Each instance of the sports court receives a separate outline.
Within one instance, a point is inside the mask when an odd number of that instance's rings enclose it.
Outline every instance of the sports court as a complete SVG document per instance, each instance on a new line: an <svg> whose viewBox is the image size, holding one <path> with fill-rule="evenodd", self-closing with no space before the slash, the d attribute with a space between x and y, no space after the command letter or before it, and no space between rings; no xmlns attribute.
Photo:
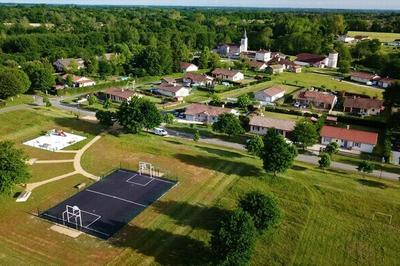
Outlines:
<svg viewBox="0 0 400 266"><path fill-rule="evenodd" d="M141 171L137 172L121 169L115 171L104 178L64 201L40 214L42 218L77 229L91 235L104 239L108 239L147 207L157 200L177 184L176 181L169 180L154 176L152 173L146 174Z"/></svg>

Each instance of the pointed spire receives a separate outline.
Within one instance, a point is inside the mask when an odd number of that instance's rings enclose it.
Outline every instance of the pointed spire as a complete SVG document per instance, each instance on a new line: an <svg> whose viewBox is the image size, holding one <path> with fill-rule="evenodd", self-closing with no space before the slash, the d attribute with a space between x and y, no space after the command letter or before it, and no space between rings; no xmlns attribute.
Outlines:
<svg viewBox="0 0 400 266"><path fill-rule="evenodd" d="M247 38L247 32L245 28L244 34L244 38Z"/></svg>

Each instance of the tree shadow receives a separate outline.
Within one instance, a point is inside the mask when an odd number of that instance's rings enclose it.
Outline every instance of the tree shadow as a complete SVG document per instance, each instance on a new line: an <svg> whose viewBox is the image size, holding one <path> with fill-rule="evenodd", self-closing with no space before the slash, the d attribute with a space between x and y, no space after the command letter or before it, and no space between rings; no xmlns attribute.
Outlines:
<svg viewBox="0 0 400 266"><path fill-rule="evenodd" d="M385 189L389 187L385 184L381 182L372 180L364 179L357 179L357 181L361 184L366 186L379 188L381 189Z"/></svg>
<svg viewBox="0 0 400 266"><path fill-rule="evenodd" d="M133 225L126 225L123 229L108 240L112 245L125 248L132 248L137 252L146 256L153 257L156 263L162 265L205 265L209 263L211 257L209 248L201 241L192 238L188 236L180 235L158 229L153 229L143 228Z"/></svg>
<svg viewBox="0 0 400 266"><path fill-rule="evenodd" d="M175 221L173 223L184 226L189 226L193 228L199 228L211 231L211 230L215 229L218 222L221 218L230 213L229 210L220 208L216 206L207 206L199 204L194 205L186 202L168 201L158 201L151 206L158 212L168 216Z"/></svg>
<svg viewBox="0 0 400 266"><path fill-rule="evenodd" d="M70 117L57 117L53 119L58 126L65 127L71 129L75 131L83 132L92 135L97 135L101 133L103 129L103 126L99 124L90 123L83 120L80 120L76 118Z"/></svg>
<svg viewBox="0 0 400 266"><path fill-rule="evenodd" d="M225 160L217 157L211 156L204 156L200 155L194 156L187 154L176 154L175 158L185 163L197 166L198 167L204 168L216 171L229 175L250 176L255 176L257 177L263 174L262 169L250 164L244 162L236 161Z"/></svg>
<svg viewBox="0 0 400 266"><path fill-rule="evenodd" d="M178 141L169 139L164 139L164 141L172 144L178 145L182 145L182 143Z"/></svg>
<svg viewBox="0 0 400 266"><path fill-rule="evenodd" d="M294 165L290 168L293 170L298 171L303 171L307 170L307 168L302 166Z"/></svg>
<svg viewBox="0 0 400 266"><path fill-rule="evenodd" d="M198 148L209 153L219 156L234 157L238 158L243 157L243 155L237 152L234 152L221 149L217 149L204 146L201 146L197 145L196 148Z"/></svg>

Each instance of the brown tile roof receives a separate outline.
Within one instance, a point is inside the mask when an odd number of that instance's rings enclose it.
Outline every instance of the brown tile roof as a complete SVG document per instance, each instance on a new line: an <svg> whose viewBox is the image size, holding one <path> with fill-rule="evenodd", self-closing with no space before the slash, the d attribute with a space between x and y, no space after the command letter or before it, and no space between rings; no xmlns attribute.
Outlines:
<svg viewBox="0 0 400 266"><path fill-rule="evenodd" d="M241 72L238 72L240 71L225 69L217 68L212 71L213 76L214 75L221 75L228 76L232 77Z"/></svg>
<svg viewBox="0 0 400 266"><path fill-rule="evenodd" d="M205 82L214 80L214 78L209 76L205 74L190 73L186 73L184 77L184 79L189 79L194 82Z"/></svg>
<svg viewBox="0 0 400 266"><path fill-rule="evenodd" d="M373 99L366 98L362 98L346 97L343 106L344 104L344 107L354 108L369 109L373 108L374 109L381 109L383 106L383 100Z"/></svg>
<svg viewBox="0 0 400 266"><path fill-rule="evenodd" d="M105 89L105 93L109 95L111 95L125 99L129 99L129 98L134 96L135 94L134 92L126 89L120 88L110 88L106 90Z"/></svg>
<svg viewBox="0 0 400 266"><path fill-rule="evenodd" d="M228 108L218 107L204 104L200 104L196 103L194 104L192 104L187 107L186 106L185 114L188 115L194 115L203 114L201 113L207 114L211 116L218 116L224 113L229 113L233 110Z"/></svg>
<svg viewBox="0 0 400 266"><path fill-rule="evenodd" d="M295 61L297 61L309 63L316 63L322 61L326 59L326 56L322 55L318 55L309 53L301 53L297 55Z"/></svg>
<svg viewBox="0 0 400 266"><path fill-rule="evenodd" d="M323 126L320 133L321 137L325 137L339 139L361 143L367 144L376 145L378 140L378 135L377 133L358 130L328 126Z"/></svg>
<svg viewBox="0 0 400 266"><path fill-rule="evenodd" d="M191 65L195 65L194 64L187 62L180 62L180 67L181 69L185 69L191 66Z"/></svg>
<svg viewBox="0 0 400 266"><path fill-rule="evenodd" d="M264 66L265 65L267 65L263 62L258 61L254 60L250 60L252 61L249 61L248 65L252 68L260 68Z"/></svg>
<svg viewBox="0 0 400 266"><path fill-rule="evenodd" d="M307 90L299 93L300 94L296 97L299 99L310 100L308 101L323 103L332 105L334 101L336 96L332 94L326 92L314 91Z"/></svg>
<svg viewBox="0 0 400 266"><path fill-rule="evenodd" d="M263 91L265 94L271 97L286 91L282 88L277 86L273 86L264 90Z"/></svg>
<svg viewBox="0 0 400 266"><path fill-rule="evenodd" d="M253 126L257 126L267 128L274 128L280 130L289 131L293 131L296 124L295 122L290 120L278 119L269 117L257 116L253 116L250 120L249 125Z"/></svg>
<svg viewBox="0 0 400 266"><path fill-rule="evenodd" d="M176 85L165 83L161 83L158 88L158 90L161 90L170 92L175 93L181 89L185 87L181 85L176 84L178 85Z"/></svg>
<svg viewBox="0 0 400 266"><path fill-rule="evenodd" d="M361 78L359 79L374 80L379 79L379 75L378 77L376 74L365 72L352 72L351 75L352 77Z"/></svg>

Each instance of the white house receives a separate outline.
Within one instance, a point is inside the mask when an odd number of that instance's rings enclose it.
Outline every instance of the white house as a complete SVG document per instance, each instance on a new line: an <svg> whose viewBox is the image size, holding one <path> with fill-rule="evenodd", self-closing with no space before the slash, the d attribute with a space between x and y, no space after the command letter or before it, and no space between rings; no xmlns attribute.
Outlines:
<svg viewBox="0 0 400 266"><path fill-rule="evenodd" d="M250 128L250 132L256 134L264 135L266 134L268 129L271 128L275 128L281 134L285 137L289 137L287 136L293 131L296 124L294 121L288 120L278 119L269 117L259 116L253 116L250 120L249 124Z"/></svg>
<svg viewBox="0 0 400 266"><path fill-rule="evenodd" d="M212 106L210 105L196 103L190 105L186 107L185 114L186 120L191 121L201 122L204 123L211 124L217 121L218 121L218 116L225 113L231 113L237 115L239 114L236 110L228 108Z"/></svg>
<svg viewBox="0 0 400 266"><path fill-rule="evenodd" d="M120 88L110 88L105 91L104 92L107 98L111 99L113 101L118 102L131 101L132 97L137 96L139 96L134 92L126 89Z"/></svg>
<svg viewBox="0 0 400 266"><path fill-rule="evenodd" d="M179 84L175 84L161 83L157 89L158 93L165 96L174 98L180 100L184 100L182 99L190 94L190 89L184 86Z"/></svg>
<svg viewBox="0 0 400 266"><path fill-rule="evenodd" d="M78 71L79 70L85 68L84 61L82 58L75 58L77 59L71 58L63 58L55 61L53 64L57 72L63 72L71 69L72 68L71 64L75 64L75 65Z"/></svg>
<svg viewBox="0 0 400 266"><path fill-rule="evenodd" d="M345 43L350 43L355 41L355 38L351 36L345 35L339 35L337 38L338 41Z"/></svg>
<svg viewBox="0 0 400 266"><path fill-rule="evenodd" d="M279 99L283 97L285 93L285 90L282 88L275 86L274 86L261 91L259 91L254 93L255 99L260 102L261 105L264 105L268 103L272 103Z"/></svg>
<svg viewBox="0 0 400 266"><path fill-rule="evenodd" d="M187 73L186 74L183 78L183 83L185 86L192 87L208 87L212 86L214 82L214 78L209 76L205 74Z"/></svg>
<svg viewBox="0 0 400 266"><path fill-rule="evenodd" d="M332 142L336 142L341 148L349 149L367 153L372 153L373 150L378 141L378 135L377 133L358 130L350 129L349 126L346 128L342 128L330 126L323 126L320 133L321 139L321 144L326 145Z"/></svg>
<svg viewBox="0 0 400 266"><path fill-rule="evenodd" d="M219 44L217 48L217 52L222 56L232 57L236 57L240 56L241 53L249 51L248 50L248 41L247 32L245 31L243 36L241 39L240 44L231 43L229 44Z"/></svg>
<svg viewBox="0 0 400 266"><path fill-rule="evenodd" d="M335 68L337 67L338 59L339 54L337 52L333 51L327 56L323 55L319 55L308 53L302 53L297 55L295 60L294 63L301 66L311 66L321 68L329 67L330 68Z"/></svg>
<svg viewBox="0 0 400 266"><path fill-rule="evenodd" d="M271 51L266 50L262 50L262 49L258 51L257 51L255 55L255 60L264 62L268 62L272 59L271 56Z"/></svg>
<svg viewBox="0 0 400 266"><path fill-rule="evenodd" d="M381 79L380 76L377 75L372 73L364 72L352 72L351 75L350 79L357 82L366 84L367 85L373 85Z"/></svg>
<svg viewBox="0 0 400 266"><path fill-rule="evenodd" d="M186 62L180 62L180 65L181 71L186 72L193 72L198 71L199 67L194 64Z"/></svg>
<svg viewBox="0 0 400 266"><path fill-rule="evenodd" d="M272 64L274 65L269 65L267 69L271 71L274 74L279 74L284 72L285 68L285 66L281 64Z"/></svg>
<svg viewBox="0 0 400 266"><path fill-rule="evenodd" d="M73 84L73 87L87 87L96 85L96 82L86 77L84 77L73 75L69 75L67 74L63 76L62 77L65 82L68 76L71 76Z"/></svg>
<svg viewBox="0 0 400 266"><path fill-rule="evenodd" d="M234 82L238 82L239 81L244 80L244 74L239 71L234 70L224 69L216 68L218 69L216 69L212 71L212 75L216 78L220 80L226 80Z"/></svg>

